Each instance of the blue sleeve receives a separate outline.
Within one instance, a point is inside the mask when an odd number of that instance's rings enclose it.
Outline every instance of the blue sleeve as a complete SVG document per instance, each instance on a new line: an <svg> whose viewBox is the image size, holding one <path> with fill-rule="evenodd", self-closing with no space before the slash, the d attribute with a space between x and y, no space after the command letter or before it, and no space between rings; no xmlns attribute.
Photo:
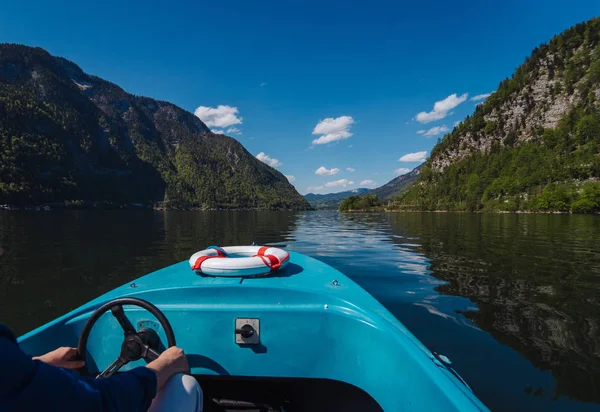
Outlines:
<svg viewBox="0 0 600 412"><path fill-rule="evenodd" d="M146 411L155 397L157 380L156 375L152 370L142 367L104 379L97 379L82 377L71 371L46 364L40 361L33 360L19 349L13 334L4 326L0 324L0 412L9 411L55 410L68 411Z"/></svg>

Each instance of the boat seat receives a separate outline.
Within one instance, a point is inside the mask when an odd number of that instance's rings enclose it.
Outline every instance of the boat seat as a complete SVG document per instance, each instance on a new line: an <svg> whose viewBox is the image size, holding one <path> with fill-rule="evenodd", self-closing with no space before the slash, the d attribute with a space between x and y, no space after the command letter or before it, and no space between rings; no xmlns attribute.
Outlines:
<svg viewBox="0 0 600 412"><path fill-rule="evenodd" d="M229 399L218 399L214 398L209 401L209 405L203 409L208 412L277 412L286 410L283 405L277 407L270 405L253 402L233 400Z"/></svg>
<svg viewBox="0 0 600 412"><path fill-rule="evenodd" d="M265 378L195 375L202 388L205 401L204 410L208 412L269 412L273 411L298 412L302 411L319 412L351 412L355 411L368 412L379 412L383 410L372 397L360 389L352 385L338 381L323 379Z"/></svg>

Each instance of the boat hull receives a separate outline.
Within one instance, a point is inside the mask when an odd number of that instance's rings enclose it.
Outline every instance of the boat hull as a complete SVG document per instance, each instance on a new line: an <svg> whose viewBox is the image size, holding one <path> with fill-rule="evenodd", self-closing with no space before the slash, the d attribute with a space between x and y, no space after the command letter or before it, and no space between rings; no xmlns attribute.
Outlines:
<svg viewBox="0 0 600 412"><path fill-rule="evenodd" d="M266 378L323 379L348 383L368 393L385 411L406 410L487 410L470 389L442 364L392 315L370 295L340 272L319 261L293 252L288 266L275 276L266 278L222 278L201 276L191 271L187 262L182 262L150 274L122 286L19 338L24 350L33 355L44 353L59 346L74 346L85 322L96 308L113 299L121 297L137 297L152 302L167 316L174 330L178 346L183 348L188 356L192 374ZM100 371L116 358L122 339L122 330L109 313L99 319L90 336L87 361L90 371ZM260 343L251 345L240 345L235 338L236 319L258 319L260 323ZM126 314L137 327L150 327L158 331L162 341L166 341L159 324L149 313L134 307L125 307ZM140 364L128 364L124 369L135 367Z"/></svg>

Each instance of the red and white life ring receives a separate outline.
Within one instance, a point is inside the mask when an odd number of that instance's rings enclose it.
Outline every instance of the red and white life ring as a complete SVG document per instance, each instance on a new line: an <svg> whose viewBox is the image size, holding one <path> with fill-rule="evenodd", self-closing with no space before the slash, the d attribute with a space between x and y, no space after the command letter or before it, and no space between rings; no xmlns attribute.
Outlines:
<svg viewBox="0 0 600 412"><path fill-rule="evenodd" d="M222 247L212 246L204 250L196 253L191 256L189 262L192 269L201 273L214 276L229 276L233 277L246 276L256 276L268 274L281 269L286 266L289 261L290 254L282 249L266 246L238 246Z"/></svg>

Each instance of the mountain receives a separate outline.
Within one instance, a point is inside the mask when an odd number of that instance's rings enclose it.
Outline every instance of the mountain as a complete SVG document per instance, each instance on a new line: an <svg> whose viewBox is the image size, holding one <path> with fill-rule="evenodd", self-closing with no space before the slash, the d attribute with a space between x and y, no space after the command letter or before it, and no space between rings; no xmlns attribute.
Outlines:
<svg viewBox="0 0 600 412"><path fill-rule="evenodd" d="M294 209L306 209L311 207L280 172L256 159L236 139L211 133L207 126L192 114L170 103L129 94L115 84L85 73L75 64L62 58L52 56L43 49L11 44L0 44L0 203L23 205L39 203L67 203L96 202L112 204L138 203L168 207Z"/></svg>
<svg viewBox="0 0 600 412"><path fill-rule="evenodd" d="M534 49L532 53L510 78L502 81L496 91L475 108L475 112L458 125L435 146L415 185L405 192L395 206L400 209L451 210L508 210L595 212L600 211L600 111L600 19L596 18L579 24L552 38L550 42Z"/></svg>
<svg viewBox="0 0 600 412"><path fill-rule="evenodd" d="M311 205L313 207L317 209L337 209L341 201L346 198L353 195L359 195L366 194L370 190L365 188L357 188L359 189L350 190L342 192L325 194L318 194L310 193L305 195L304 197Z"/></svg>
<svg viewBox="0 0 600 412"><path fill-rule="evenodd" d="M419 165L410 172L404 175L399 176L384 185L369 191L369 194L373 194L377 195L379 199L384 200L391 198L400 194L404 190L411 186L410 185L416 181L420 174L423 165Z"/></svg>
<svg viewBox="0 0 600 412"><path fill-rule="evenodd" d="M374 189L370 189L362 188L335 193L323 194L310 193L303 197L316 209L335 209L337 210L343 200L352 196L377 195L379 200L387 200L398 195L412 184L419 176L422 165L419 165L409 173L395 178L384 185Z"/></svg>

